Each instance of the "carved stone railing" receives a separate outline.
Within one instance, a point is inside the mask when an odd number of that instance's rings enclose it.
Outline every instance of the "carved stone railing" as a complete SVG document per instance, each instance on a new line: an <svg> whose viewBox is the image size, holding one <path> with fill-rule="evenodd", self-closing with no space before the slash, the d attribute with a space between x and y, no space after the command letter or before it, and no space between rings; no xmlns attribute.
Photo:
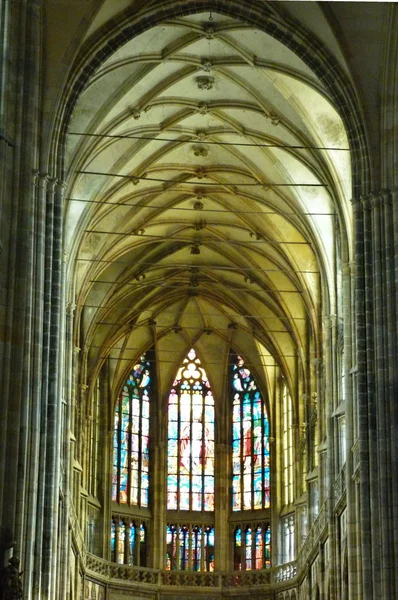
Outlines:
<svg viewBox="0 0 398 600"><path fill-rule="evenodd" d="M160 572L162 586L194 587L220 588L222 581L219 573L215 573L179 571L162 571Z"/></svg>
<svg viewBox="0 0 398 600"><path fill-rule="evenodd" d="M148 568L112 563L91 554L86 554L85 566L87 574L93 578L97 578L103 582L117 581L142 585L157 589L165 587L200 588L224 589L243 588L277 588L282 584L286 587L287 582L293 583L296 576L296 568L295 563L289 563L269 569L245 571L235 571L227 573L217 572L167 571Z"/></svg>
<svg viewBox="0 0 398 600"><path fill-rule="evenodd" d="M297 573L296 568L296 562L287 563L279 566L274 570L274 582L277 583L289 581L295 578Z"/></svg>
<svg viewBox="0 0 398 600"><path fill-rule="evenodd" d="M273 573L274 569L267 569L263 570L237 571L222 575L222 588L241 587L264 586L270 585L273 580Z"/></svg>

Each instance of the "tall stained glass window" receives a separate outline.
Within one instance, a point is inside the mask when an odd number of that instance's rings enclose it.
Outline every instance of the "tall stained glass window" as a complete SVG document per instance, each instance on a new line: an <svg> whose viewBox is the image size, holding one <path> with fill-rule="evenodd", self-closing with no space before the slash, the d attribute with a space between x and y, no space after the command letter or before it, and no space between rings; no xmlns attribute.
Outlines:
<svg viewBox="0 0 398 600"><path fill-rule="evenodd" d="M113 476L112 499L120 503L144 507L148 507L149 475L149 405L151 393L151 369L150 362L143 355L139 362L135 365L124 386L115 407L114 428Z"/></svg>
<svg viewBox="0 0 398 600"><path fill-rule="evenodd" d="M214 401L208 378L194 349L191 349L188 354L178 372L169 396L168 415L168 468L167 491L167 508L171 510L214 511ZM185 538L180 543L180 548L185 547Z"/></svg>
<svg viewBox="0 0 398 600"><path fill-rule="evenodd" d="M232 368L233 429L233 476L232 487L233 511L256 509L264 509L270 507L270 466L269 443L269 424L265 404L254 378L241 357L232 354L231 358Z"/></svg>

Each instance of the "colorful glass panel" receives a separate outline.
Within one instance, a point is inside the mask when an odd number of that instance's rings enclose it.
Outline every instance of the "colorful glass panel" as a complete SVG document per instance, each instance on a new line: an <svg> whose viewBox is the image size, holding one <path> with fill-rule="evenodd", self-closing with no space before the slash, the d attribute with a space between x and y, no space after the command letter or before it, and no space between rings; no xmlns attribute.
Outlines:
<svg viewBox="0 0 398 600"><path fill-rule="evenodd" d="M169 396L168 423L168 467L167 490L167 508L171 510L214 511L214 401L207 376L194 349L191 349L178 372Z"/></svg>
<svg viewBox="0 0 398 600"><path fill-rule="evenodd" d="M117 547L117 562L121 564L125 563L124 562L125 552L125 526L124 522L120 519L119 524L118 538Z"/></svg>
<svg viewBox="0 0 398 600"><path fill-rule="evenodd" d="M268 526L265 533L265 568L270 568L271 566L271 531L269 526Z"/></svg>
<svg viewBox="0 0 398 600"><path fill-rule="evenodd" d="M204 570L209 572L213 572L215 568L214 546L215 542L214 527L206 527L205 532L205 559Z"/></svg>
<svg viewBox="0 0 398 600"><path fill-rule="evenodd" d="M264 558L263 556L264 544L262 528L258 526L255 533L255 569L262 569L264 565Z"/></svg>
<svg viewBox="0 0 398 600"><path fill-rule="evenodd" d="M135 365L124 386L115 408L114 422L112 492L112 499L122 504L126 504L147 507L149 502L149 407L151 392L151 364L143 355L139 362Z"/></svg>
<svg viewBox="0 0 398 600"><path fill-rule="evenodd" d="M241 528L239 527L235 529L234 542L234 569L237 570L241 570L242 568L242 539Z"/></svg>
<svg viewBox="0 0 398 600"><path fill-rule="evenodd" d="M116 563L116 525L114 520L112 518L111 523L111 560Z"/></svg>
<svg viewBox="0 0 398 600"><path fill-rule="evenodd" d="M232 416L233 420L232 427L232 498L234 511L269 508L270 502L270 466L269 443L269 424L265 404L257 385L249 369L245 367L243 359L238 356L232 356Z"/></svg>
<svg viewBox="0 0 398 600"><path fill-rule="evenodd" d="M136 531L135 524L134 522L130 522L129 541L129 564L132 565L136 564Z"/></svg>
<svg viewBox="0 0 398 600"><path fill-rule="evenodd" d="M251 570L252 568L252 532L251 528L247 528L245 534L245 564L246 570Z"/></svg>
<svg viewBox="0 0 398 600"><path fill-rule="evenodd" d="M214 526L192 525L194 526L182 525L168 524L166 530L166 570L214 571Z"/></svg>

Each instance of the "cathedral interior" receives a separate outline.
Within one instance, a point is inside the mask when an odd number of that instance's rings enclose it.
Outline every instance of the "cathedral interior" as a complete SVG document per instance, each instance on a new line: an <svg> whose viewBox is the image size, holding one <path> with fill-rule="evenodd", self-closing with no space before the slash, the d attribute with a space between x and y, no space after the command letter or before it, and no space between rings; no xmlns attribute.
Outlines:
<svg viewBox="0 0 398 600"><path fill-rule="evenodd" d="M392 600L398 597L398 419L397 369L398 205L398 11L395 3L233 0L0 0L0 326L1 401L0 406L0 600L239 600Z"/></svg>

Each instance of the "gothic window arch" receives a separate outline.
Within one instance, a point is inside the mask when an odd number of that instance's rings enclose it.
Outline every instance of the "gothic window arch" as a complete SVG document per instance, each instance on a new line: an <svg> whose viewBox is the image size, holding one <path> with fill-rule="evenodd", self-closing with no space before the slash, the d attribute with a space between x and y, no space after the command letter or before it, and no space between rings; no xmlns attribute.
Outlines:
<svg viewBox="0 0 398 600"><path fill-rule="evenodd" d="M186 518L182 521L171 519L166 528L166 570L214 571L215 566L214 546L215 542L215 531L213 523L209 522L214 508L215 484L214 462L215 454L215 428L214 399L207 375L195 350L191 349L179 368L169 395L168 408L167 467L167 511L184 511Z"/></svg>
<svg viewBox="0 0 398 600"><path fill-rule="evenodd" d="M282 381L282 430L283 452L283 487L284 485L283 496L284 504L287 505L292 504L294 500L294 451L293 428L293 410L292 401L286 383Z"/></svg>
<svg viewBox="0 0 398 600"><path fill-rule="evenodd" d="M179 369L169 396L168 409L168 466L167 489L167 510L214 511L214 400L207 376L194 349L191 349Z"/></svg>
<svg viewBox="0 0 398 600"><path fill-rule="evenodd" d="M144 354L134 366L123 387L120 395L116 403L114 417L113 467L112 490L112 499L120 504L124 504L146 508L149 503L149 415L150 407L152 375L151 363Z"/></svg>
<svg viewBox="0 0 398 600"><path fill-rule="evenodd" d="M269 423L266 406L256 382L249 369L245 366L244 361L240 356L232 355L231 359L232 369L231 377L232 407L232 499L233 511L266 509L270 507L270 463L269 440Z"/></svg>

